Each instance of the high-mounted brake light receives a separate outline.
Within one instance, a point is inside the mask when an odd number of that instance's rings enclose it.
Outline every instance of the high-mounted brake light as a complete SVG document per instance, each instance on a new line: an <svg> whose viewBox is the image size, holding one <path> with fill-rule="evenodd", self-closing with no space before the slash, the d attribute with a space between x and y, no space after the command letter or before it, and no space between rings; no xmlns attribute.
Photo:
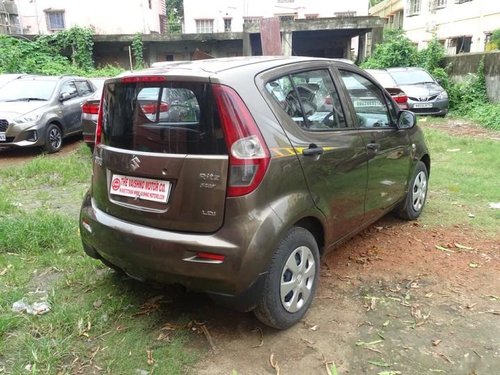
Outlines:
<svg viewBox="0 0 500 375"><path fill-rule="evenodd" d="M224 134L229 154L229 180L227 192L227 197L235 197L249 194L257 188L263 179L268 167L270 160L270 154L266 144L251 114L241 98L232 88L223 85L215 84L212 87Z"/></svg>
<svg viewBox="0 0 500 375"><path fill-rule="evenodd" d="M131 76L123 77L119 80L123 83L131 83L146 82L144 83L151 82L162 82L166 81L166 77L157 75L153 75L155 76Z"/></svg>

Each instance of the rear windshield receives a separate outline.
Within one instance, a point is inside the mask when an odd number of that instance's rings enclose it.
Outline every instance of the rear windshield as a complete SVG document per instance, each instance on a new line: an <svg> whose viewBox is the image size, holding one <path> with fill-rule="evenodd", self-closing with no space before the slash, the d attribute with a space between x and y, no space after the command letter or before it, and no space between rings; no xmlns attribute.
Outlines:
<svg viewBox="0 0 500 375"><path fill-rule="evenodd" d="M206 154L219 155L227 153L216 107L213 102L210 85L203 83L161 82L143 83L145 82L127 83L115 82L105 85L103 101L103 127L102 142L110 146L124 149L160 153L187 154Z"/></svg>

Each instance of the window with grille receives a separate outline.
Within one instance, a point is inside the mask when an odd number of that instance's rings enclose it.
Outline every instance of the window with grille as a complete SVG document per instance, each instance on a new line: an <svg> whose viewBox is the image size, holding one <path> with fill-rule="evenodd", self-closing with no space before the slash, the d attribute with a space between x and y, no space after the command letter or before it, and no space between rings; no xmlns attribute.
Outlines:
<svg viewBox="0 0 500 375"><path fill-rule="evenodd" d="M416 15L420 13L421 7L421 0L409 0L409 8L408 15Z"/></svg>
<svg viewBox="0 0 500 375"><path fill-rule="evenodd" d="M64 11L48 11L46 12L47 22L47 28L50 30L61 30L65 29Z"/></svg>
<svg viewBox="0 0 500 375"><path fill-rule="evenodd" d="M213 33L213 19L198 19L200 20L196 20L196 32L199 33Z"/></svg>
<svg viewBox="0 0 500 375"><path fill-rule="evenodd" d="M231 32L231 23L232 19L230 18L225 18L224 21L224 31L227 32Z"/></svg>

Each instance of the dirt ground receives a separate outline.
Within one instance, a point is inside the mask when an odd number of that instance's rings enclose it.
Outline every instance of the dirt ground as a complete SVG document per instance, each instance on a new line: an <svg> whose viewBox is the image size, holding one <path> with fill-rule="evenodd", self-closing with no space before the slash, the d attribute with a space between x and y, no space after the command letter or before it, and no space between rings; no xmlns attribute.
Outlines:
<svg viewBox="0 0 500 375"><path fill-rule="evenodd" d="M27 162L31 160L35 157L43 154L42 149L37 147L35 148L10 148L0 147L0 168L15 165L19 165ZM83 142L81 136L72 136L72 137L64 139L63 149L56 154L51 154L47 157L58 157L69 154L75 151Z"/></svg>
<svg viewBox="0 0 500 375"><path fill-rule="evenodd" d="M497 374L500 362L500 239L486 239L464 227L427 229L415 223L407 223L387 216L323 259L320 287L310 310L302 322L284 332L267 328L256 321L251 314L239 314L220 309L207 303L199 319L205 319L215 352L206 340L206 355L193 372L199 374L231 374L234 369L237 374L276 374L276 369L271 366L270 356L280 369L280 374L328 374L325 364L333 361L339 374Z"/></svg>

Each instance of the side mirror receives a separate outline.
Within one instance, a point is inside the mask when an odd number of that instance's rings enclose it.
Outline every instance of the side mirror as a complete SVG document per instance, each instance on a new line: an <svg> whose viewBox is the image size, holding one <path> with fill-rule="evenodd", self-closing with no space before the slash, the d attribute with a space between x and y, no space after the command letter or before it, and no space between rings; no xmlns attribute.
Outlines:
<svg viewBox="0 0 500 375"><path fill-rule="evenodd" d="M74 94L67 92L62 92L59 97L59 101L63 102L68 100L76 96L76 94Z"/></svg>
<svg viewBox="0 0 500 375"><path fill-rule="evenodd" d="M403 110L399 112L397 121L397 125L399 129L409 129L413 128L416 124L417 120L416 115L412 112L407 110Z"/></svg>

